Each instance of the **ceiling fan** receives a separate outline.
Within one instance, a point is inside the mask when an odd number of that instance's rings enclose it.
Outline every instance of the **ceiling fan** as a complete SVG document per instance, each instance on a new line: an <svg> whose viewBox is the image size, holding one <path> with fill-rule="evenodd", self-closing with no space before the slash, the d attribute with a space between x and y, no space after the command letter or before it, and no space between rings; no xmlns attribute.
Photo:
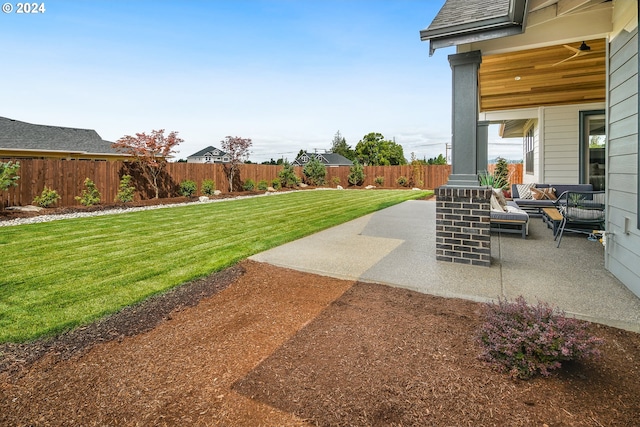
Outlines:
<svg viewBox="0 0 640 427"><path fill-rule="evenodd" d="M562 45L567 49L573 53L573 55L552 65L552 66L556 66L560 64L578 57L590 54L601 53L605 51L592 51L590 46L589 46L583 41L579 47L577 48L567 45Z"/></svg>

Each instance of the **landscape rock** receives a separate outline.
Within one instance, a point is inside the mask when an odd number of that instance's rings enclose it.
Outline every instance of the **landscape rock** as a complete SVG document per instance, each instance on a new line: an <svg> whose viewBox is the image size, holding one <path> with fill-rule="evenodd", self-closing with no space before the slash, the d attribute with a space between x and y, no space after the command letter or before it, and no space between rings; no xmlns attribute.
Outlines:
<svg viewBox="0 0 640 427"><path fill-rule="evenodd" d="M31 205L28 205L24 206L13 206L5 208L8 210L12 210L24 212L39 212L43 210L43 208L37 206Z"/></svg>
<svg viewBox="0 0 640 427"><path fill-rule="evenodd" d="M421 191L421 189L416 187L412 188L413 191Z"/></svg>
<svg viewBox="0 0 640 427"><path fill-rule="evenodd" d="M200 196L199 199L200 202L208 202L210 200L209 197L205 196Z"/></svg>
<svg viewBox="0 0 640 427"><path fill-rule="evenodd" d="M275 192L278 191L274 188L270 186L267 188L267 192Z"/></svg>
<svg viewBox="0 0 640 427"><path fill-rule="evenodd" d="M374 189L377 187L373 185L368 185L364 188L367 189Z"/></svg>
<svg viewBox="0 0 640 427"><path fill-rule="evenodd" d="M344 190L344 188L340 185L339 185L335 188L338 190Z"/></svg>
<svg viewBox="0 0 640 427"><path fill-rule="evenodd" d="M300 183L299 185L301 188L305 188L309 186L308 185L304 183Z"/></svg>
<svg viewBox="0 0 640 427"><path fill-rule="evenodd" d="M217 190L215 190L213 194L214 196L218 196L223 193L221 192L223 191Z"/></svg>

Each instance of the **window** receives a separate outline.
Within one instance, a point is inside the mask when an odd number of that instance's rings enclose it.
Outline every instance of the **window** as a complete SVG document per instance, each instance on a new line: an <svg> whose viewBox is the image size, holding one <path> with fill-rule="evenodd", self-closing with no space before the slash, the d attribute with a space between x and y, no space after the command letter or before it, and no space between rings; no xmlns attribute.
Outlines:
<svg viewBox="0 0 640 427"><path fill-rule="evenodd" d="M594 110L592 111L580 111L580 140L581 142L579 151L580 159L580 166L579 171L580 179L580 183L584 184L591 183L595 191L605 190L605 167L606 135L605 110Z"/></svg>
<svg viewBox="0 0 640 427"><path fill-rule="evenodd" d="M526 174L534 174L534 128L532 125L526 132L524 139L524 147L525 169Z"/></svg>

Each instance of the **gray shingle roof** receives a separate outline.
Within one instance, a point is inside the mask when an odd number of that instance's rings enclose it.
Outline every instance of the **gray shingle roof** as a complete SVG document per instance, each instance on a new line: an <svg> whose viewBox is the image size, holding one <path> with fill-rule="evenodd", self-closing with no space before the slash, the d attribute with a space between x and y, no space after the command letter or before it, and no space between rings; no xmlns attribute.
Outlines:
<svg viewBox="0 0 640 427"><path fill-rule="evenodd" d="M432 31L473 23L484 20L501 17L507 15L509 11L510 0L447 0L430 25L427 30Z"/></svg>
<svg viewBox="0 0 640 427"><path fill-rule="evenodd" d="M294 162L294 164L303 165L309 161L303 161L302 158L306 155L309 159L313 158L317 158L324 164L328 166L352 166L353 162L345 157L339 154L335 153L305 153L297 158Z"/></svg>
<svg viewBox="0 0 640 427"><path fill-rule="evenodd" d="M447 0L427 29L420 31L421 41L430 41L430 55L438 48L468 43L513 35L522 33L524 18L526 11L526 0Z"/></svg>
<svg viewBox="0 0 640 427"><path fill-rule="evenodd" d="M212 146L209 146L189 156L188 157L188 158L195 157L201 157L208 153L211 153L215 151L215 150L219 151L220 154L215 155L218 156L223 156L227 155L227 153L223 151Z"/></svg>
<svg viewBox="0 0 640 427"><path fill-rule="evenodd" d="M13 149L59 151L89 154L107 154L122 155L111 147L112 142L102 140L95 130L33 124L7 118L0 116L0 149Z"/></svg>

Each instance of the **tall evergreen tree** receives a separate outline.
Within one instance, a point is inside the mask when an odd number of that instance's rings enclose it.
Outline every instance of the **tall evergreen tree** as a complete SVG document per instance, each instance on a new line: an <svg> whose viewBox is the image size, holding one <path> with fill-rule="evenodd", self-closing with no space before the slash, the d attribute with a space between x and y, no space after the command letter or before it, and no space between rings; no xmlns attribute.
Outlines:
<svg viewBox="0 0 640 427"><path fill-rule="evenodd" d="M334 153L339 154L351 160L355 160L355 151L346 143L346 139L341 135L340 131L337 131L333 139L332 143L331 152Z"/></svg>

